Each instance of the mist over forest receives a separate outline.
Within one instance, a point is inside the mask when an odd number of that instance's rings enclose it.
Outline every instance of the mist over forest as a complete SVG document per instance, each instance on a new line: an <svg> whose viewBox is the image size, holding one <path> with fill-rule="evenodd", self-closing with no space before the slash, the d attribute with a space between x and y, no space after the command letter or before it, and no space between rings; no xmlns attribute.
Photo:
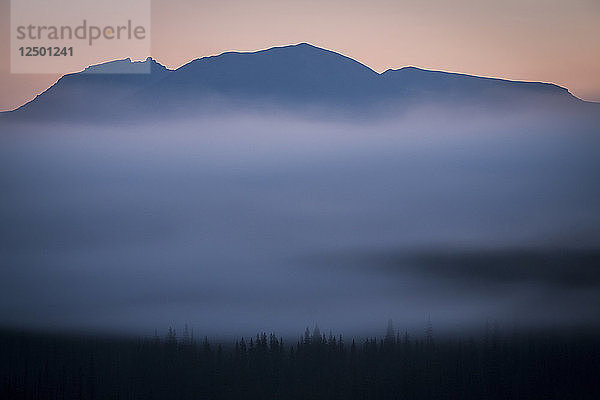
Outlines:
<svg viewBox="0 0 600 400"><path fill-rule="evenodd" d="M181 329L186 323L201 335L235 337L268 331L294 336L315 324L351 335L376 334L389 318L410 332L422 333L429 317L440 334L480 330L487 319L509 329L568 329L598 325L600 305L600 186L597 129L588 121L542 116L527 112L510 114L454 112L422 107L393 118L374 121L305 118L291 114L233 113L221 116L102 125L58 122L9 124L0 137L0 259L0 325L28 329L147 335L170 326Z"/></svg>

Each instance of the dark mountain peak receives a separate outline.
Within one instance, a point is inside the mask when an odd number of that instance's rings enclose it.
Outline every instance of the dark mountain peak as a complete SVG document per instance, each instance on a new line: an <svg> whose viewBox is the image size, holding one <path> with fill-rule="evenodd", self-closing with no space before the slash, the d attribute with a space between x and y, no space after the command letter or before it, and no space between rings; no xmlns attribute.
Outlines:
<svg viewBox="0 0 600 400"><path fill-rule="evenodd" d="M166 67L162 65L150 57L147 57L145 61L133 61L129 58L111 61L90 66L84 69L81 73L90 74L133 74L156 73L166 72L169 71Z"/></svg>
<svg viewBox="0 0 600 400"><path fill-rule="evenodd" d="M491 77L477 76L460 73L425 69L412 66L408 66L398 69L389 69L382 74L383 79L396 90L413 90L418 89L425 92L434 92L438 94L446 93L453 95L473 96L480 95L492 99L507 98L512 97L516 98L526 95L531 96L542 95L561 98L569 100L579 100L565 88L552 83L525 81L517 81Z"/></svg>
<svg viewBox="0 0 600 400"><path fill-rule="evenodd" d="M283 46L281 47L293 47L306 48L310 48L314 49L325 50L323 49L306 42L302 42L293 45L289 45Z"/></svg>
<svg viewBox="0 0 600 400"><path fill-rule="evenodd" d="M390 69L386 70L383 74L389 73L400 72L398 71L409 72L427 72L428 70L421 68L413 66L405 66L398 69Z"/></svg>
<svg viewBox="0 0 600 400"><path fill-rule="evenodd" d="M208 64L214 66L232 68L236 70L245 69L262 69L271 73L274 69L291 69L296 73L300 73L309 69L323 68L327 69L344 67L351 68L373 74L377 74L368 67L351 58L338 53L303 42L297 44L273 47L257 51L244 52L240 51L232 51L213 56L209 56L196 59L178 69L182 72L202 68Z"/></svg>
<svg viewBox="0 0 600 400"><path fill-rule="evenodd" d="M250 52L255 54L266 53L289 54L294 54L304 56L333 56L339 59L344 59L349 60L357 62L349 57L348 57L334 51L319 47L305 42L300 42L302 43L281 46L277 46L255 52Z"/></svg>
<svg viewBox="0 0 600 400"><path fill-rule="evenodd" d="M252 52L228 52L195 60L181 67L168 77L160 82L160 91L165 93L176 91L182 96L191 97L201 93L214 93L242 99L264 100L290 102L313 100L320 102L338 101L342 102L355 101L355 94L361 92L366 94L374 88L373 81L378 78L378 74L366 66L346 56L305 43L283 46Z"/></svg>
<svg viewBox="0 0 600 400"><path fill-rule="evenodd" d="M111 61L87 67L83 71L64 75L52 86L29 102L11 112L17 114L27 113L38 118L59 118L80 119L102 117L111 113L116 109L124 109L129 106L127 97L147 86L162 79L173 71L168 69L150 57L143 61L133 61L129 58Z"/></svg>
<svg viewBox="0 0 600 400"><path fill-rule="evenodd" d="M196 59L175 70L168 69L150 57L142 61L133 61L128 58L91 66L79 73L65 75L54 85L31 102L19 108L19 113L60 118L87 118L92 115L104 118L108 115L120 115L124 118L146 117L155 113L166 115L170 113L187 115L205 112L210 109L234 110L245 107L271 107L301 110L308 107L331 111L343 110L355 114L359 112L376 114L380 111L393 114L409 107L433 104L452 107L459 104L476 105L480 108L504 110L526 107L562 109L579 101L565 89L549 83L514 81L424 69L412 66L388 70L380 74L350 57L303 42L291 45L280 46L252 52L232 52Z"/></svg>

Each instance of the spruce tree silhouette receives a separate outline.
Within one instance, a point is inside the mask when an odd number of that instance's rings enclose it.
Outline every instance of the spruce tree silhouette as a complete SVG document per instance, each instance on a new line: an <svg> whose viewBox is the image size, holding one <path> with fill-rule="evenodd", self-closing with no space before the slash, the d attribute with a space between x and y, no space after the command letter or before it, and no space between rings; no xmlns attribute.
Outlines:
<svg viewBox="0 0 600 400"><path fill-rule="evenodd" d="M163 338L150 337L136 340L103 339L74 336L21 334L0 331L0 399L76 400L119 399L298 399L440 399L444 398L477 399L600 399L600 381L596 378L600 365L600 335L518 335L502 336L498 328L490 339L446 340L440 336L434 342L429 320L425 338L410 338L406 333L400 341L392 326L382 338L352 339L346 348L341 336L323 336L317 328L293 345L287 346L273 333L260 333L248 341L243 338L233 343L212 343L205 337L201 344L187 344L171 328Z"/></svg>

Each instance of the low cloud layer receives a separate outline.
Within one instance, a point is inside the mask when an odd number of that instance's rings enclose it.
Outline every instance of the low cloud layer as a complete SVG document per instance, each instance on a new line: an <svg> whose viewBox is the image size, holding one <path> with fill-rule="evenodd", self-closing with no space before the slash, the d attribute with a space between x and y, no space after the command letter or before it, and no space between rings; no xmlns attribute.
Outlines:
<svg viewBox="0 0 600 400"><path fill-rule="evenodd" d="M497 319L506 325L553 327L596 324L600 277L597 267L600 231L598 135L591 127L520 118L499 120L464 114L424 118L426 110L395 122L355 124L252 116L128 127L50 126L13 127L0 138L0 183L3 189L0 211L0 325L147 333L187 323L203 334L248 335L260 329L294 335L313 323L342 332L371 333L392 317L400 327L421 333L429 314L438 330L468 329L484 325L486 319Z"/></svg>

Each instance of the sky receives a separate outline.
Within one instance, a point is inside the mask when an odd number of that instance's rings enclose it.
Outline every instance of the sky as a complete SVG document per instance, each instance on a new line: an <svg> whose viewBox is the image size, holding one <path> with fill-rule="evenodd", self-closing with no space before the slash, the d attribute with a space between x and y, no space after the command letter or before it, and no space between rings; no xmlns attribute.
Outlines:
<svg viewBox="0 0 600 400"><path fill-rule="evenodd" d="M551 82L566 87L575 95L587 100L600 102L600 0L508 0L404 1L376 0L365 2L350 0L334 0L325 2L313 0L291 1L260 0L251 2L236 0L152 0L151 56L170 68L176 68L196 58L217 54L227 51L251 51L282 45L304 42L336 51L353 58L379 72L410 65L424 68L511 79ZM10 15L10 0L0 0L0 35L6 40L0 40L0 111L13 109L28 101L55 82L59 75L11 74L9 53Z"/></svg>

